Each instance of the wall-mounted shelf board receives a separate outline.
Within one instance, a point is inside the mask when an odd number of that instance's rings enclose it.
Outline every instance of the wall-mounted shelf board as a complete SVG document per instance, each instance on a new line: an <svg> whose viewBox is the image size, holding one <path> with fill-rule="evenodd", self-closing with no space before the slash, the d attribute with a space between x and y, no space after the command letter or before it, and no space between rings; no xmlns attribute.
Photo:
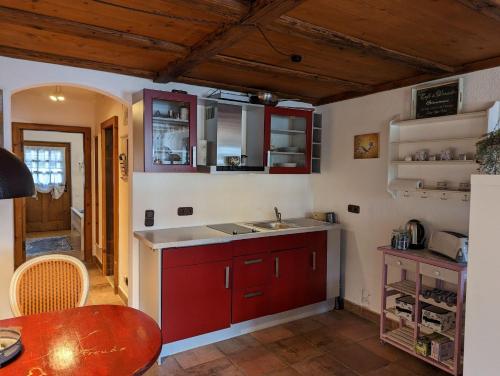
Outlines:
<svg viewBox="0 0 500 376"><path fill-rule="evenodd" d="M447 166L456 165L466 165L477 164L477 162L473 160L440 160L438 161L391 161L392 164L399 165L449 165Z"/></svg>
<svg viewBox="0 0 500 376"><path fill-rule="evenodd" d="M454 122L464 120L468 120L478 118L486 118L488 113L485 109L485 111L481 111L465 113L454 115L435 117L429 118L417 119L401 120L395 121L391 124L398 126L412 126L425 125L437 123Z"/></svg>
<svg viewBox="0 0 500 376"><path fill-rule="evenodd" d="M481 138L477 136L473 136L475 137L467 137L449 138L427 139L423 139L407 141L394 141L390 144L397 145L421 143L425 143L444 142L455 142L468 141L472 141L476 142Z"/></svg>

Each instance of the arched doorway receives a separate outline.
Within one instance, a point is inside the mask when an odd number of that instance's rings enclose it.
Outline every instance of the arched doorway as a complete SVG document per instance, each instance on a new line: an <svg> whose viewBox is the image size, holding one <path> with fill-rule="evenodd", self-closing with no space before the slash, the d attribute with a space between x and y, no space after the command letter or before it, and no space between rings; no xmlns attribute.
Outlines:
<svg viewBox="0 0 500 376"><path fill-rule="evenodd" d="M99 271L101 285L109 282L113 286L115 294L118 293L119 277L118 220L113 222L113 229L106 228L106 222L103 195L106 186L101 187L105 170L100 167L102 158L101 151L101 123L115 116L118 125L118 117L125 123L127 107L122 101L96 90L68 85L44 85L16 91L11 98L11 114L13 151L21 157L26 158L26 148L36 155L50 155L50 159L64 143L50 144L49 139L80 135L81 139L81 154L76 154L74 144L65 143L71 146L71 157L64 161L66 176L62 179L55 179L60 186L52 187L48 193L37 188L37 199L16 199L14 203L15 263L16 267L29 258L45 253L69 253L77 257L80 250L80 257L91 269L95 263L105 272ZM115 232L115 244L109 245L103 238L106 232ZM40 157L35 162L30 158L31 170L41 172L34 168L43 164ZM111 259L111 268L102 269L109 260L108 252L113 252ZM103 301L96 298L93 304L112 303L117 301ZM57 175L59 170L51 168L49 176ZM118 188L113 196L118 202L120 198ZM42 248L32 247L32 243L43 244ZM119 153L115 134L115 154ZM118 183L116 179L107 181L107 184ZM40 183L42 179L37 178L34 184ZM53 220L59 215L63 220ZM54 194L58 189L63 194ZM27 252L35 250L33 255ZM40 174L47 178L47 174Z"/></svg>

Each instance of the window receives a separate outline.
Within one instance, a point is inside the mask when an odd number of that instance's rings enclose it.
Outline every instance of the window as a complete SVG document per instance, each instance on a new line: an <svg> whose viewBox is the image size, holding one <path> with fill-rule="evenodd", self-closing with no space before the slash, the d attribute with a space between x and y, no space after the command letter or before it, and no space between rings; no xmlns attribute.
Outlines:
<svg viewBox="0 0 500 376"><path fill-rule="evenodd" d="M24 146L24 158L25 162L32 174L37 192L44 193L51 193L54 199L61 197L64 192L66 183L66 172L65 147L33 146Z"/></svg>

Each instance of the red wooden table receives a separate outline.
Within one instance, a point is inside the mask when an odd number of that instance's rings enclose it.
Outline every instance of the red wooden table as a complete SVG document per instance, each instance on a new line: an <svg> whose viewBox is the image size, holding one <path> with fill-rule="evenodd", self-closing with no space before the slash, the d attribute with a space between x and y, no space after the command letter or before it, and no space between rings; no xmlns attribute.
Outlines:
<svg viewBox="0 0 500 376"><path fill-rule="evenodd" d="M109 305L89 306L62 311L25 316L0 321L0 327L16 328L21 331L23 351L17 358L0 369L0 375L26 376L79 375L141 375L154 363L159 355L162 343L160 329L154 320L142 312L128 307Z"/></svg>

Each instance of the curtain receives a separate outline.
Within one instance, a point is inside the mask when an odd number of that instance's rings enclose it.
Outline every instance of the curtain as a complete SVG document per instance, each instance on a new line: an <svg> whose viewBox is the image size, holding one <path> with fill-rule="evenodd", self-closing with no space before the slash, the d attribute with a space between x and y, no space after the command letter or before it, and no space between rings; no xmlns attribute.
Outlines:
<svg viewBox="0 0 500 376"><path fill-rule="evenodd" d="M50 193L54 199L59 199L64 193L66 185L66 172L65 147L33 146L24 146L24 158L25 162L32 174L37 192L44 193Z"/></svg>

